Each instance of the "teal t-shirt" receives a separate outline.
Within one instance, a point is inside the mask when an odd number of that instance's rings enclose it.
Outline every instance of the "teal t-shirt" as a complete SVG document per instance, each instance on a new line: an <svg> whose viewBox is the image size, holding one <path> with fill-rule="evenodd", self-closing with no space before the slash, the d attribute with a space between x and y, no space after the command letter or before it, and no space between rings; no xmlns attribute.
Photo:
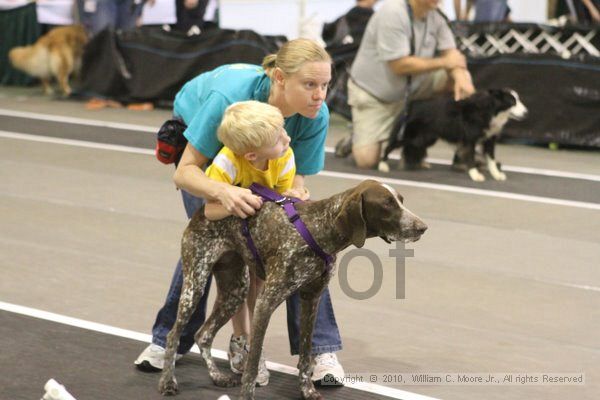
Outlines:
<svg viewBox="0 0 600 400"><path fill-rule="evenodd" d="M223 146L217 137L217 130L225 110L230 105L239 101L253 100L267 102L272 82L260 66L248 64L231 64L222 66L198 76L185 84L176 96L174 104L174 114L182 119L188 126L184 133L190 144L206 157L213 159ZM322 170L324 166L324 147L329 121L329 112L327 106L323 104L317 117L312 119L295 114L285 119L285 128L291 139L291 146L295 154L297 173L303 175L312 175Z"/></svg>

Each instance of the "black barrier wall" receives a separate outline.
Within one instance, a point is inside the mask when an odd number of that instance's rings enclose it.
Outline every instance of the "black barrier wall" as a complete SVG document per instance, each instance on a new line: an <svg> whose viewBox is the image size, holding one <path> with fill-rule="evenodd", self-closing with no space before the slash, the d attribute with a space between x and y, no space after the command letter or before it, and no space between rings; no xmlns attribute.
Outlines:
<svg viewBox="0 0 600 400"><path fill-rule="evenodd" d="M82 63L82 80L77 89L84 94L106 96L123 102L140 101L150 101L168 104L174 100L175 95L186 82L203 72L211 70L223 64L238 63L246 63L261 64L265 55L275 52L286 39L282 37L263 36L248 30L240 31L213 29L205 31L200 35L190 37L176 32L167 32L157 27L144 27L130 32L117 32L105 30L96 35L86 47Z"/></svg>

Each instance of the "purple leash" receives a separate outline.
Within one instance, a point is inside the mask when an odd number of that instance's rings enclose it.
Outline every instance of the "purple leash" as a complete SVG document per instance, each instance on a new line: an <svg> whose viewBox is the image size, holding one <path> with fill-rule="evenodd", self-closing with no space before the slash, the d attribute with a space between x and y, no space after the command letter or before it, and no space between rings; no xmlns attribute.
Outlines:
<svg viewBox="0 0 600 400"><path fill-rule="evenodd" d="M259 184L253 183L249 188L253 193L259 196L265 201L273 202L282 207L286 213L290 222L294 225L296 229L308 245L325 263L325 272L330 272L332 265L335 261L335 257L328 254L317 244L312 235L300 217L295 208L294 204L302 201L296 198L290 198L283 196L272 190ZM257 263L264 268L262 261L250 233L248 219L244 219L242 223L242 233L246 238L247 244L253 255Z"/></svg>

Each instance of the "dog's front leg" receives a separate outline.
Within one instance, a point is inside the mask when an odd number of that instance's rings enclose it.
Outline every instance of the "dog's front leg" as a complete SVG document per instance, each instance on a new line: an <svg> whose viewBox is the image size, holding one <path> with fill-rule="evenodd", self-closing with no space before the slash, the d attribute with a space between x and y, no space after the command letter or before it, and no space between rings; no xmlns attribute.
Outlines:
<svg viewBox="0 0 600 400"><path fill-rule="evenodd" d="M323 398L315 388L312 379L313 369L314 367L312 354L312 339L318 306L321 295L328 282L319 282L301 290L300 295L301 302L300 341L298 369L299 369L299 381L302 398L305 399L315 400Z"/></svg>
<svg viewBox="0 0 600 400"><path fill-rule="evenodd" d="M495 149L496 135L486 139L483 144L483 152L485 156L488 169L491 175L495 180L502 181L506 180L506 175L500 171L499 166L495 158Z"/></svg>

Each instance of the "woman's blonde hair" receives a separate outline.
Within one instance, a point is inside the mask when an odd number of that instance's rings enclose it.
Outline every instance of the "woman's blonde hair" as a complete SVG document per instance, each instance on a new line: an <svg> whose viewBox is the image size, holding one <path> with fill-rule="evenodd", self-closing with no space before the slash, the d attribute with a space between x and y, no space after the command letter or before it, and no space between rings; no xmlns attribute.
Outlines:
<svg viewBox="0 0 600 400"><path fill-rule="evenodd" d="M232 150L235 154L242 155L265 146L274 146L281 130L284 126L284 119L279 109L266 103L251 100L249 101L238 102L231 105L226 109L217 132L218 139L226 146Z"/></svg>
<svg viewBox="0 0 600 400"><path fill-rule="evenodd" d="M277 53L268 55L263 59L262 66L265 71L272 80L274 68L279 68L287 75L293 74L299 70L304 63L309 62L323 62L332 63L331 57L324 48L315 41L307 39L297 39L286 42Z"/></svg>

